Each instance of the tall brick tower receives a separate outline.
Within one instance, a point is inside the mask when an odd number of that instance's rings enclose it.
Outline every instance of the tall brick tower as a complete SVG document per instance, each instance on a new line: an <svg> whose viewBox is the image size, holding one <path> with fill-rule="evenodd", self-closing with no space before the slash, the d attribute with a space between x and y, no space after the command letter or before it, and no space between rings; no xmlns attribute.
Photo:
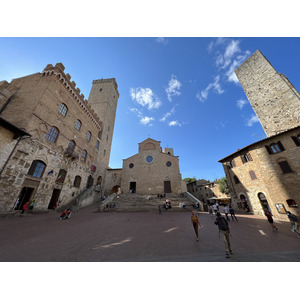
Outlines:
<svg viewBox="0 0 300 300"><path fill-rule="evenodd" d="M237 76L266 134L269 137L300 125L300 96L298 92L284 75L277 72L259 50L258 50L240 66L235 71Z"/></svg>
<svg viewBox="0 0 300 300"><path fill-rule="evenodd" d="M94 110L97 115L102 122L103 127L100 133L99 131L100 146L99 150L98 161L103 167L107 168L109 163L110 154L116 114L118 99L119 97L118 86L114 77L110 79L104 79L94 80L93 84L88 100L88 102Z"/></svg>

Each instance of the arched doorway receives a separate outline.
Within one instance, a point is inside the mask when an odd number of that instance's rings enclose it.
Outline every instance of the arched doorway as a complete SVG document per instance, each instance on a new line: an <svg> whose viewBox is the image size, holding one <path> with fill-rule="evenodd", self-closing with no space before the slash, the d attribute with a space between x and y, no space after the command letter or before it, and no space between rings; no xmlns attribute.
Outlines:
<svg viewBox="0 0 300 300"><path fill-rule="evenodd" d="M86 187L87 188L91 187L93 184L94 179L93 178L90 174L88 177L88 178L87 182Z"/></svg>
<svg viewBox="0 0 300 300"><path fill-rule="evenodd" d="M247 211L248 212L250 212L250 210L246 196L243 194L241 194L240 197L240 202L241 208Z"/></svg>
<svg viewBox="0 0 300 300"><path fill-rule="evenodd" d="M101 185L102 181L102 176L99 176L97 179L97 185L101 184L99 185Z"/></svg>
<svg viewBox="0 0 300 300"><path fill-rule="evenodd" d="M271 211L271 210L269 206L268 202L264 194L262 193L258 193L258 197L262 206L263 210L267 209L270 213Z"/></svg>

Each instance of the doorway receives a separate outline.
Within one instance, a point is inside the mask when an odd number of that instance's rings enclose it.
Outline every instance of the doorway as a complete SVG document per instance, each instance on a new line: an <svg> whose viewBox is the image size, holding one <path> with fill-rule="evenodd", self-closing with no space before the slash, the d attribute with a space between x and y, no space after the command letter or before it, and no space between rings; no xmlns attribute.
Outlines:
<svg viewBox="0 0 300 300"><path fill-rule="evenodd" d="M58 202L59 196L61 192L61 190L59 189L54 189L52 195L50 202L48 206L48 209L52 209L56 208L56 203Z"/></svg>
<svg viewBox="0 0 300 300"><path fill-rule="evenodd" d="M263 210L266 209L270 212L272 213L267 200L264 194L263 193L259 193L258 196L259 199L262 206Z"/></svg>
<svg viewBox="0 0 300 300"><path fill-rule="evenodd" d="M164 193L171 193L171 182L169 181L164 181Z"/></svg>
<svg viewBox="0 0 300 300"><path fill-rule="evenodd" d="M136 191L136 182L130 182L130 193L135 193Z"/></svg>
<svg viewBox="0 0 300 300"><path fill-rule="evenodd" d="M21 210L23 206L26 202L30 202L30 200L34 190L34 188L27 187L23 187L18 197L14 206L14 210Z"/></svg>

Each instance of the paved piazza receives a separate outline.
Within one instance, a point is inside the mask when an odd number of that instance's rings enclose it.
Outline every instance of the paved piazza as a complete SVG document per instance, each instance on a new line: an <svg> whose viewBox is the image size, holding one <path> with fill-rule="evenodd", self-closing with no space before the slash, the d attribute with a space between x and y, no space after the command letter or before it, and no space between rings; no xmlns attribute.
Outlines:
<svg viewBox="0 0 300 300"><path fill-rule="evenodd" d="M275 262L280 261L288 262L293 261L300 261L300 239L291 231L289 222L275 222L280 231L273 232L270 225L264 217L249 215L237 215L239 222L230 222L231 230L231 239L233 254L229 259L225 258L224 242L219 238L217 226L213 224L216 217L203 213L198 214L200 222L204 227L199 230L199 242L196 241L193 229L190 223L190 212L164 212L160 215L156 213L127 212L96 213L97 205L92 205L72 214L71 219L67 220L59 220L59 213L38 213L21 217L17 215L0 216L0 262L7 262L112 262L217 262L228 261L232 262L265 261Z"/></svg>

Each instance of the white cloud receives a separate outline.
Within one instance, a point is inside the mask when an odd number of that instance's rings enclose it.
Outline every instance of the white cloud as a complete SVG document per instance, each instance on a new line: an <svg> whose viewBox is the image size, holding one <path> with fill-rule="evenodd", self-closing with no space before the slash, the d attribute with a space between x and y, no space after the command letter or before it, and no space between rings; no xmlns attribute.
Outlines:
<svg viewBox="0 0 300 300"><path fill-rule="evenodd" d="M241 52L239 45L240 41L236 40L231 40L227 46L225 50L224 54L219 54L216 60L216 64L217 66L221 65L221 69L223 69L230 65L233 57L236 53Z"/></svg>
<svg viewBox="0 0 300 300"><path fill-rule="evenodd" d="M163 37L158 37L154 40L157 42L163 44L167 44L168 43L168 39L167 39Z"/></svg>
<svg viewBox="0 0 300 300"><path fill-rule="evenodd" d="M249 102L247 100L241 99L237 101L237 105L241 110L244 106L245 105Z"/></svg>
<svg viewBox="0 0 300 300"><path fill-rule="evenodd" d="M172 74L171 79L168 84L168 86L165 90L167 94L168 99L170 102L172 101L171 97L174 96L179 96L181 94L179 90L180 90L182 84L178 81L175 75L173 75Z"/></svg>
<svg viewBox="0 0 300 300"><path fill-rule="evenodd" d="M235 69L245 61L250 54L250 51L247 50L243 55L240 55L235 58L237 59L234 59L231 65L226 73L227 78L229 82L239 83L238 79L235 73L234 74Z"/></svg>
<svg viewBox="0 0 300 300"><path fill-rule="evenodd" d="M212 52L212 51L215 47L225 43L227 39L227 38L226 38L221 37L217 38L210 42L207 49L209 51L207 52Z"/></svg>
<svg viewBox="0 0 300 300"><path fill-rule="evenodd" d="M137 101L136 102L144 107L146 107L150 110L154 108L156 108L160 107L162 103L161 102L159 99L153 92L150 88L130 88L130 95L133 101Z"/></svg>
<svg viewBox="0 0 300 300"><path fill-rule="evenodd" d="M210 83L205 89L200 92L199 91L196 95L196 98L198 98L200 102L205 102L211 89L218 94L222 94L224 91L221 87L219 80L220 82L220 76L216 76L214 80L214 82Z"/></svg>
<svg viewBox="0 0 300 300"><path fill-rule="evenodd" d="M253 124L259 122L259 120L257 116L256 115L252 115L250 119L247 120L246 126L247 126L251 127Z"/></svg>
<svg viewBox="0 0 300 300"><path fill-rule="evenodd" d="M181 127L181 124L176 120L177 121L173 121L169 122L169 126L177 126Z"/></svg>
<svg viewBox="0 0 300 300"><path fill-rule="evenodd" d="M160 120L162 122L166 121L167 117L168 118L175 113L175 107L174 107L169 111L171 112L167 112Z"/></svg>
<svg viewBox="0 0 300 300"><path fill-rule="evenodd" d="M152 125L148 123L152 122L150 121L154 121L154 118L152 117L148 117L146 116L140 119L140 123L144 125L148 125L146 124Z"/></svg>

